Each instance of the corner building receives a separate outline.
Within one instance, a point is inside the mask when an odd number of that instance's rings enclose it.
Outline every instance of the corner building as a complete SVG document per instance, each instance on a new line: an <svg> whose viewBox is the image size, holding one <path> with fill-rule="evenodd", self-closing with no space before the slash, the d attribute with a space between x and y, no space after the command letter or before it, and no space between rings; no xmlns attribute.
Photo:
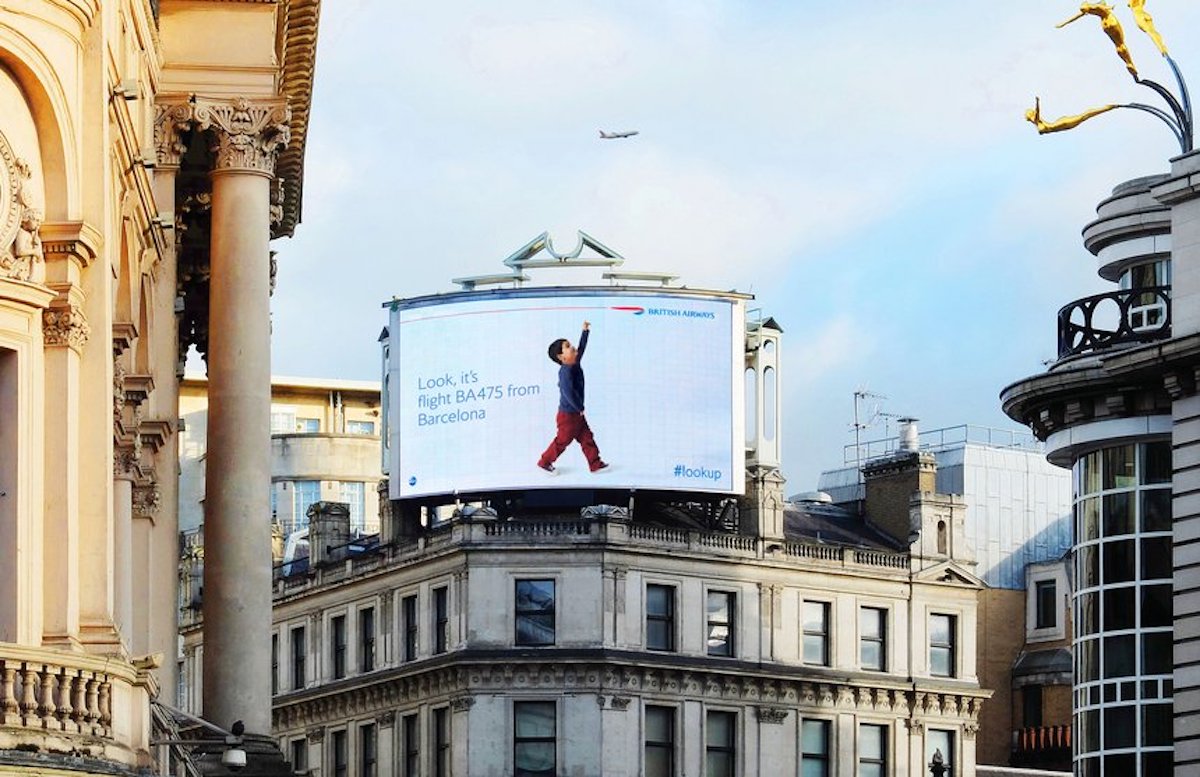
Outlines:
<svg viewBox="0 0 1200 777"><path fill-rule="evenodd" d="M1046 442L1049 461L1074 471L1074 541L1074 768L1083 777L1145 775L1193 773L1200 751L1194 720L1194 591L1198 586L1193 559L1196 426L1197 319L1200 315L1196 174L1200 157L1195 153L1174 159L1172 174L1136 179L1120 185L1097 207L1097 219L1083 229L1084 246L1098 258L1100 275L1118 286L1113 291L1068 303L1058 314L1058 358L1045 373L1014 383L1001 393L1006 414L1030 426Z"/></svg>
<svg viewBox="0 0 1200 777"><path fill-rule="evenodd" d="M875 526L838 507L786 505L772 451L778 439L776 406L752 435L745 497L639 492L614 507L614 494L542 491L438 507L386 501L379 537L350 540L346 506L319 502L310 511L310 557L278 566L273 613L274 734L296 770L339 777L597 775L924 775L937 752L954 775L974 776L980 711L990 692L980 687L976 663L979 581L964 537L964 503L951 496L919 492L918 473L932 472L932 461L906 452L879 482L896 514ZM202 683L205 624L193 615L182 625L188 683ZM746 348L747 368L778 367L780 331L772 323L750 328L748 340L770 339L771 348Z"/></svg>

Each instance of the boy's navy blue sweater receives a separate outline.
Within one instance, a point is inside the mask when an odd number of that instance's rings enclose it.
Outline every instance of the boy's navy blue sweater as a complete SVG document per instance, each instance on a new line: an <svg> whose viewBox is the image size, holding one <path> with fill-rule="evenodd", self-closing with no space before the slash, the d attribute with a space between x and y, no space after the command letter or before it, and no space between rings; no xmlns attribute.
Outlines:
<svg viewBox="0 0 1200 777"><path fill-rule="evenodd" d="M577 351L577 357L575 363L571 365L561 365L559 370L558 381L560 392L559 412L582 413L584 409L585 385L585 378L581 365L581 361L588 339L589 332L585 329L581 334Z"/></svg>

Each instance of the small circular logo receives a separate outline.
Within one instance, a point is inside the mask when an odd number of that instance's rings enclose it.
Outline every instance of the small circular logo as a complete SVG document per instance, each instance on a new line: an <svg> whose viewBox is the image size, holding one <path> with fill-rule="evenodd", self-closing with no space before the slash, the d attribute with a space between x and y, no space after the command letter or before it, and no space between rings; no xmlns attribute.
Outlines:
<svg viewBox="0 0 1200 777"><path fill-rule="evenodd" d="M409 480L408 482L410 486L415 486L417 482L417 478L414 476L410 476Z"/></svg>

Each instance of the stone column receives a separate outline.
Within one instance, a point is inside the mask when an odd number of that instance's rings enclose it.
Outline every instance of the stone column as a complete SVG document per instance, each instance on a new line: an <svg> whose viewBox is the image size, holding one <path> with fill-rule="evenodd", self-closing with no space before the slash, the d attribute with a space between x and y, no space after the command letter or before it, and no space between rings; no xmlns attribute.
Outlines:
<svg viewBox="0 0 1200 777"><path fill-rule="evenodd" d="M216 160L212 178L208 360L209 406L205 529L203 717L225 728L242 719L248 733L268 735L271 721L270 646L272 557L269 500L270 472L270 379L269 256L270 192L276 153L287 142L287 109L284 101L252 102L240 98L228 103L197 100L194 116L200 129L213 131Z"/></svg>
<svg viewBox="0 0 1200 777"><path fill-rule="evenodd" d="M133 484L136 473L137 454L130 448L118 448L114 451L113 494L113 562L114 566L113 619L127 646L132 644L131 633L133 618L133 601L131 569L133 565L132 540L132 516Z"/></svg>

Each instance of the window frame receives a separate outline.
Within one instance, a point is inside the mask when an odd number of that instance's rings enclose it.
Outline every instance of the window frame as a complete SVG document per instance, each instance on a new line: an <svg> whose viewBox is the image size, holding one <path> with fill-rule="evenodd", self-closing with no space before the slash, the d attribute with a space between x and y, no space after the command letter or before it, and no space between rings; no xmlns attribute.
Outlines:
<svg viewBox="0 0 1200 777"><path fill-rule="evenodd" d="M289 633L289 641L291 649L291 682L292 690L301 690L307 686L307 628L305 624L290 626Z"/></svg>
<svg viewBox="0 0 1200 777"><path fill-rule="evenodd" d="M864 764L878 765L880 775L888 776L890 736L889 726L885 723L875 722L859 722L857 729L857 738L855 752L856 775L862 777L862 768ZM880 734L880 756L876 758L864 758L862 746L863 731L868 728L878 730Z"/></svg>
<svg viewBox="0 0 1200 777"><path fill-rule="evenodd" d="M343 679L347 676L348 664L347 658L348 648L347 621L345 613L331 615L329 620L330 670L332 679L336 680Z"/></svg>
<svg viewBox="0 0 1200 777"><path fill-rule="evenodd" d="M357 617L358 633L358 667L360 673L367 673L375 670L377 661L376 648L377 641L376 630L375 608L373 604L359 608Z"/></svg>
<svg viewBox="0 0 1200 777"><path fill-rule="evenodd" d="M347 731L343 728L331 731L331 743L329 756L330 760L330 774L334 777L348 777L349 767L349 752Z"/></svg>
<svg viewBox="0 0 1200 777"><path fill-rule="evenodd" d="M831 666L832 649L831 630L832 603L826 600L812 599L804 599L801 603L801 662L809 666L820 666L827 667ZM811 630L807 628L808 620L808 611L810 607L819 607L821 615L821 630ZM822 655L819 661L809 660L807 653L810 644L818 645Z"/></svg>
<svg viewBox="0 0 1200 777"><path fill-rule="evenodd" d="M402 737L401 750L402 755L401 772L401 777L419 777L421 770L420 756L421 752L420 725L420 718L419 713L413 712L401 716Z"/></svg>
<svg viewBox="0 0 1200 777"><path fill-rule="evenodd" d="M710 708L705 710L703 739L704 749L703 774L708 774L710 757L714 754L724 755L729 765L728 774L733 775L738 775L739 713L735 710ZM710 732L713 716L717 715L724 716L729 720L730 741L724 745L713 745L710 741Z"/></svg>
<svg viewBox="0 0 1200 777"><path fill-rule="evenodd" d="M958 615L954 613L936 612L931 611L928 618L929 676L958 678ZM936 618L947 618L949 638L947 642L934 642L932 621ZM934 658L935 652L945 652L948 656L948 672L934 672L935 663Z"/></svg>
<svg viewBox="0 0 1200 777"><path fill-rule="evenodd" d="M833 721L827 718L803 717L800 724L800 771L802 775L806 774L805 764L812 762L819 763L821 767L821 777L831 777L831 752L833 748ZM804 736L805 726L811 724L819 724L823 732L824 753L816 753L805 750L805 740Z"/></svg>
<svg viewBox="0 0 1200 777"><path fill-rule="evenodd" d="M378 770L378 729L374 721L369 721L360 724L358 728L359 742L359 770L358 777L376 777Z"/></svg>
<svg viewBox="0 0 1200 777"><path fill-rule="evenodd" d="M738 612L737 603L737 592L725 589L706 589L705 594L704 642L706 655L713 657L721 657L736 658L738 645L736 637ZM715 620L710 613L709 604L713 596L722 596L726 598L726 620ZM711 637L714 626L726 626L726 637L723 643L723 647L714 648Z"/></svg>
<svg viewBox="0 0 1200 777"><path fill-rule="evenodd" d="M1057 578L1052 577L1034 581L1034 630L1056 629L1058 625L1058 607ZM1048 599L1044 597L1048 590ZM1049 621L1044 620L1048 617Z"/></svg>
<svg viewBox="0 0 1200 777"><path fill-rule="evenodd" d="M556 578L535 578L519 577L514 579L513 595L514 613L514 645L524 647L545 647L554 646L557 642L557 600L558 582ZM549 639L540 641L529 637L522 637L522 626L523 618L528 619L532 616L543 616L547 613L542 609L534 609L530 606L522 607L521 589L524 584L548 585L551 593L551 605L549 611Z"/></svg>
<svg viewBox="0 0 1200 777"><path fill-rule="evenodd" d="M643 757L642 766L645 777L658 777L649 773L648 769L650 749L667 752L667 777L675 777L678 758L677 751L679 711L676 705L645 704L643 711ZM663 712L669 716L666 730L669 738L665 740L650 740L648 720L652 710L656 712Z"/></svg>
<svg viewBox="0 0 1200 777"><path fill-rule="evenodd" d="M449 585L441 585L431 589L432 605L432 613L434 629L433 654L442 654L448 651L449 641Z"/></svg>
<svg viewBox="0 0 1200 777"><path fill-rule="evenodd" d="M673 584L657 583L648 582L645 587L645 646L647 650L666 652L678 652L676 620L677 609L676 602L678 591L678 586ZM662 590L666 595L666 612L661 614L657 613L652 614L650 609L651 589ZM664 644L651 644L651 622L663 624L665 636Z"/></svg>
<svg viewBox="0 0 1200 777"><path fill-rule="evenodd" d="M452 744L450 710L448 706L442 706L431 709L431 728L433 764L433 777L448 777L451 773Z"/></svg>
<svg viewBox="0 0 1200 777"><path fill-rule="evenodd" d="M518 760L518 750L520 744L540 744L551 743L554 757L553 773L557 774L559 761L558 742L558 735L561 727L558 720L559 712L559 706L556 700L550 699L524 699L512 701L512 743L511 754L513 770L513 777L526 777L529 773L521 770ZM554 731L551 736L533 737L520 737L519 732L519 720L521 708L534 706L543 707L548 707L553 710Z"/></svg>
<svg viewBox="0 0 1200 777"><path fill-rule="evenodd" d="M868 604L859 606L858 634L859 638L859 667L864 670L869 671L887 672L889 655L888 645L890 609L886 607ZM864 635L863 626L863 614L869 611L876 613L878 619L879 637L869 637ZM871 643L878 644L880 657L879 666L871 666L863 661L863 643Z"/></svg>
<svg viewBox="0 0 1200 777"><path fill-rule="evenodd" d="M307 737L300 737L289 740L289 756L294 774L303 774L308 772L308 744Z"/></svg>
<svg viewBox="0 0 1200 777"><path fill-rule="evenodd" d="M401 611L403 630L403 661L408 662L416 660L419 653L419 627L420 615L418 593L413 593L401 597Z"/></svg>

